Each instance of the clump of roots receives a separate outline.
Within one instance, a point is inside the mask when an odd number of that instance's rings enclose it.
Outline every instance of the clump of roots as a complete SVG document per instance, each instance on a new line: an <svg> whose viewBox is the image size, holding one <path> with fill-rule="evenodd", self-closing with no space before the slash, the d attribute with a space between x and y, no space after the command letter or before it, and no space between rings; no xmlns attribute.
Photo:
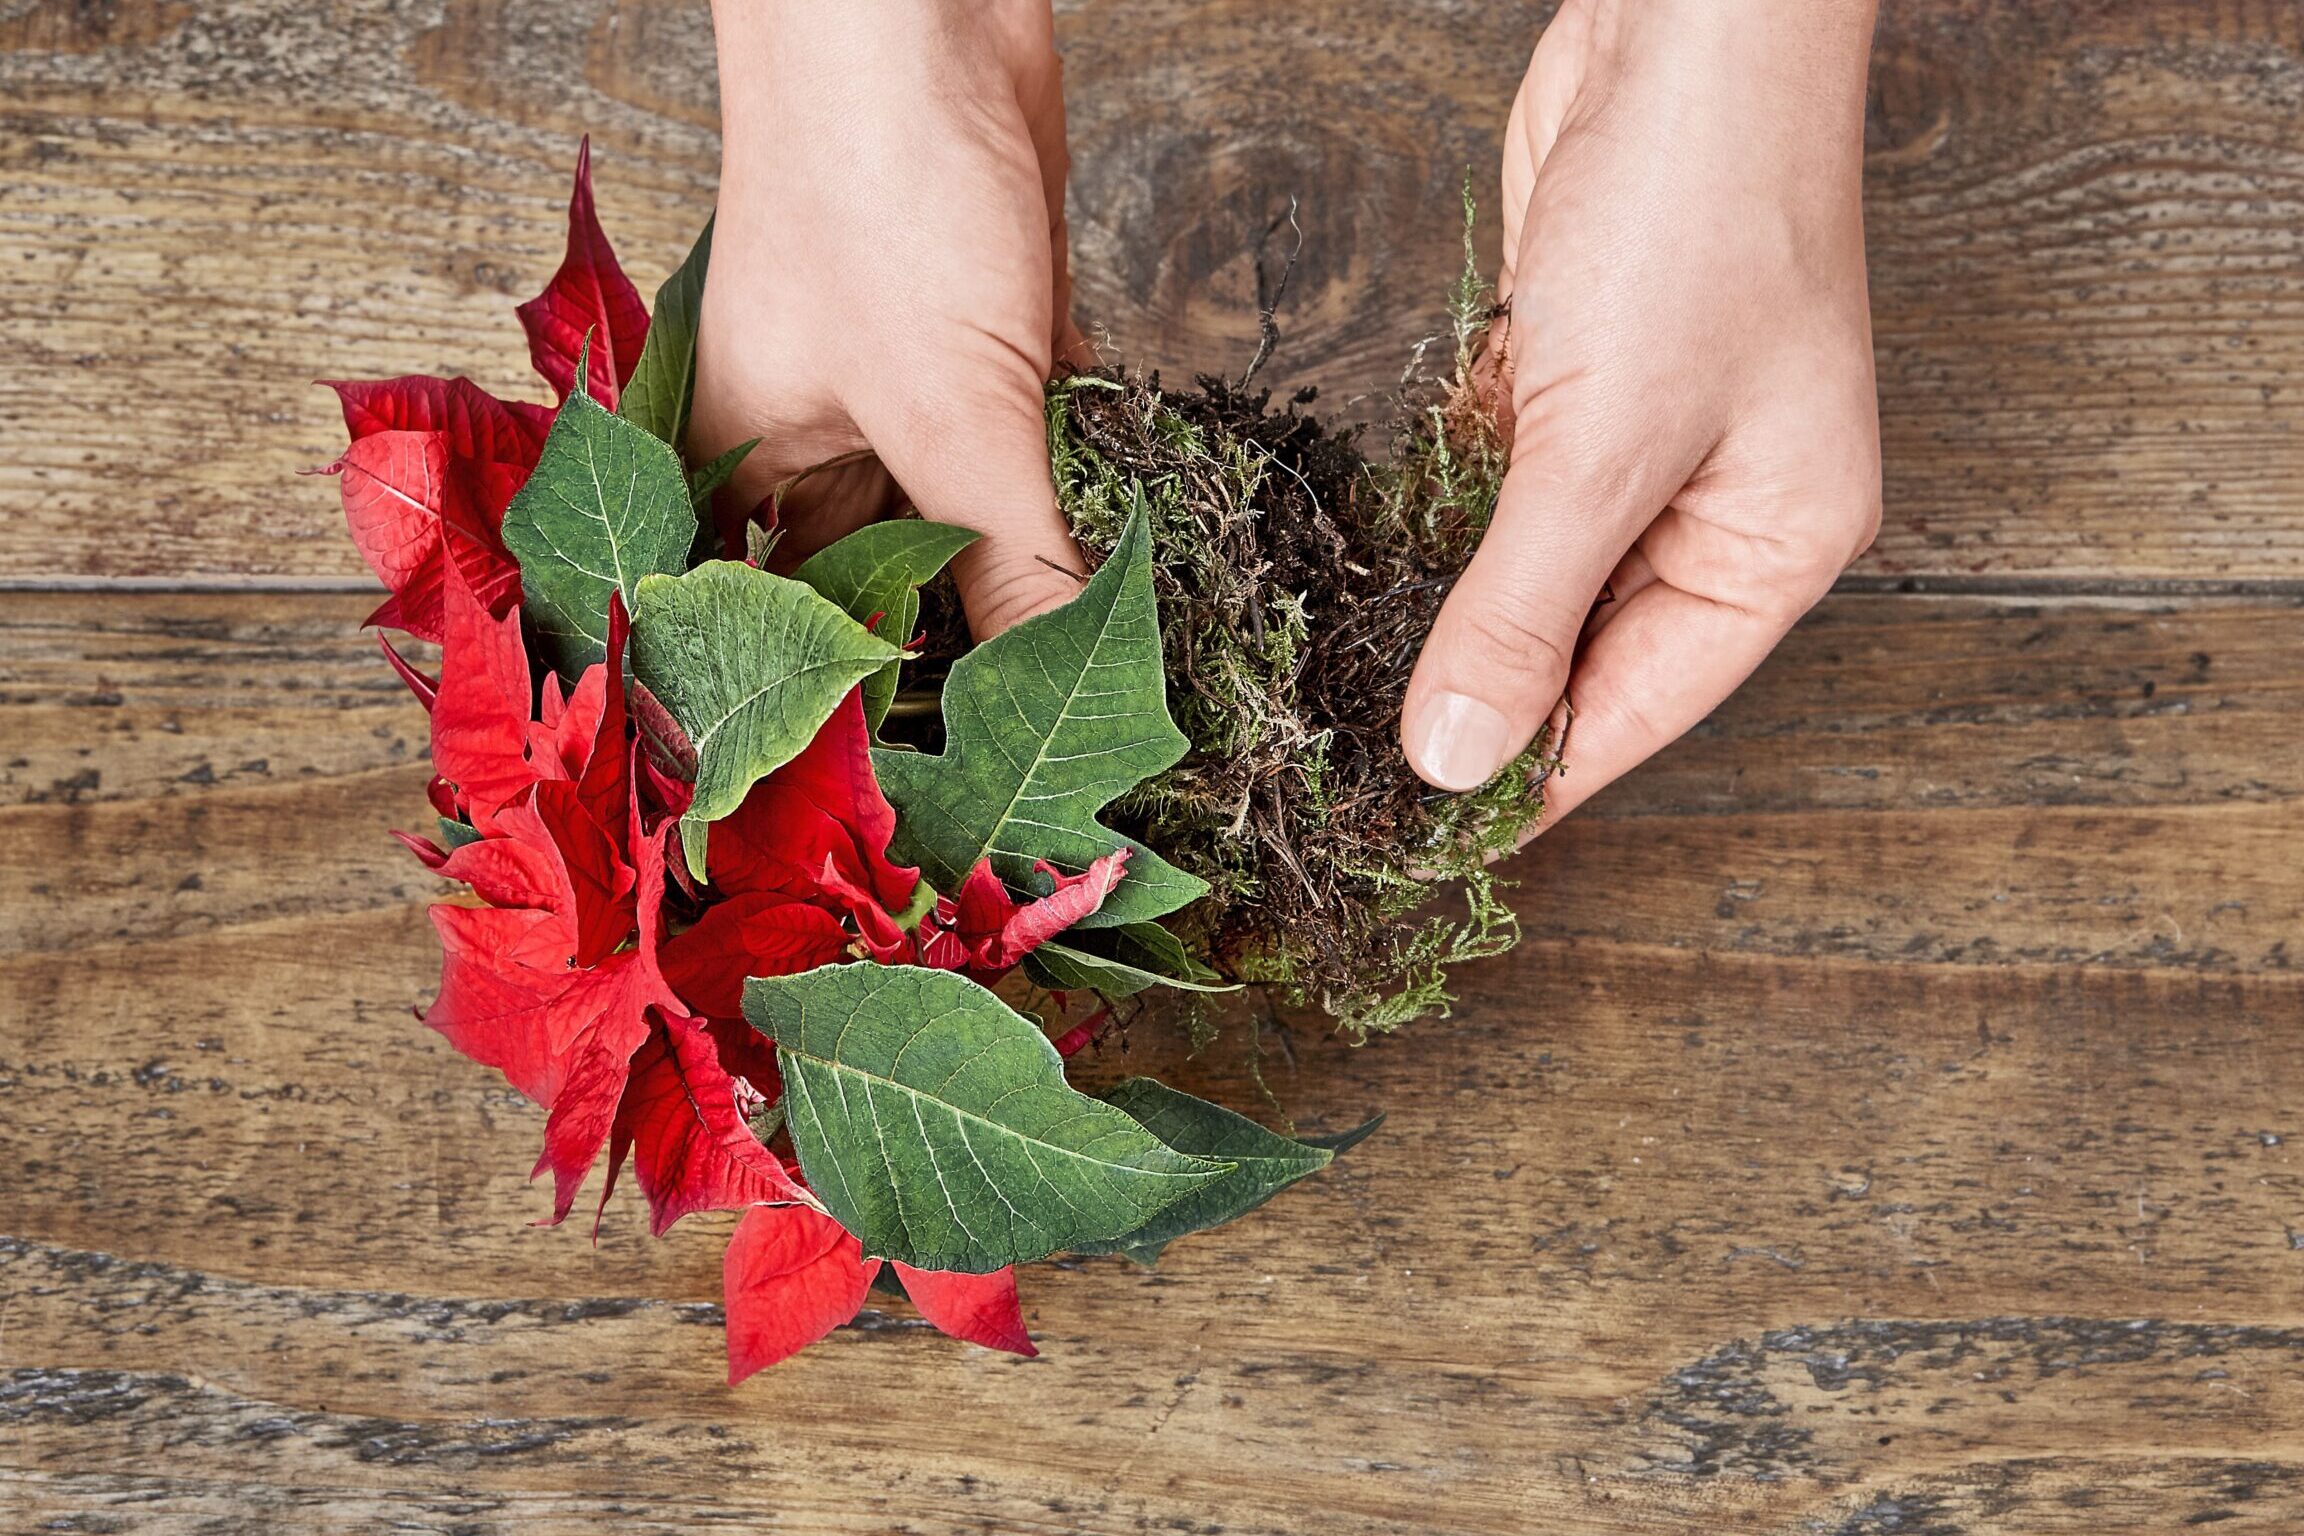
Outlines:
<svg viewBox="0 0 2304 1536"><path fill-rule="evenodd" d="M1389 442L1370 450L1367 428L1330 426L1307 412L1310 390L1279 406L1251 384L1202 375L1189 390L1164 390L1158 377L1103 370L1060 381L1048 393L1048 431L1060 503L1092 559L1111 549L1139 496L1149 511L1172 713L1193 745L1184 759L1121 802L1112 818L1213 887L1179 927L1226 974L1321 1008L1354 1033L1384 1030L1447 1008L1446 969L1511 947L1519 930L1487 862L1516 845L1542 813L1542 784L1555 764L1549 732L1485 787L1464 795L1435 792L1412 774L1397 744L1402 701L1423 637L1487 524L1502 480L1507 450L1477 383L1489 311L1467 240L1467 272L1452 297L1453 365L1441 378L1426 373L1422 348L1405 375ZM1445 882L1461 887L1463 915L1421 912Z"/></svg>

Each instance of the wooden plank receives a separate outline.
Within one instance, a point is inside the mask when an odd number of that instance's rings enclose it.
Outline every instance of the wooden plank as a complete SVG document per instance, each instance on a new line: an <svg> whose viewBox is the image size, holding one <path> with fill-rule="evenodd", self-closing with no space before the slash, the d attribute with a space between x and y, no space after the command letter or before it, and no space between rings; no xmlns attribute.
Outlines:
<svg viewBox="0 0 2304 1536"><path fill-rule="evenodd" d="M934 1523L923 1523L901 1499L881 1498L867 1514L828 1505L822 1492L799 1486L774 1505L752 1504L725 1492L604 1498L562 1495L490 1496L409 1488L349 1488L144 1478L115 1474L25 1481L26 1516L52 1522L42 1528L70 1530L76 1525L202 1536L220 1529L281 1528L327 1536L388 1530L537 1533L552 1536L611 1527L623 1532L684 1534L716 1523L858 1533L991 1529L1065 1536L1152 1529L1133 1516L1051 1495L1030 1514L988 1510L972 1473L947 1478ZM2093 1536L2106 1530L2161 1531L2238 1520L2228 1531L2273 1532L2296 1516L2293 1472L2283 1464L2200 1459L2178 1465L2049 1459L1984 1470L1975 1485L1921 1486L1818 1506L1792 1526L1737 1526L1763 1536L1864 1536L2019 1530L2039 1536ZM1650 1501L1595 1505L1596 1530L1654 1532L1674 1516ZM1749 1501L1715 1496L1702 1503L1700 1520L1752 1518ZM1240 1533L1299 1529L1181 1517L1195 1530ZM1479 1528L1425 1522L1367 1528L1426 1536Z"/></svg>
<svg viewBox="0 0 2304 1536"><path fill-rule="evenodd" d="M1990 964L2049 961L2253 971L2283 968L2304 911L2304 872L2260 852L2283 834L2304 786L2304 658L2294 603L2053 604L1836 598L1705 728L1593 809L1552 833L1526 876L1529 927L1541 935L1718 949ZM141 943L262 924L287 915L402 909L438 888L383 835L392 825L425 826L423 717L355 626L361 599L20 595L0 620L11 736L23 748L0 765L0 891L17 950L61 951L92 942Z"/></svg>
<svg viewBox="0 0 2304 1536"><path fill-rule="evenodd" d="M510 308L556 261L564 171L578 131L598 136L603 216L644 281L676 261L707 204L717 161L707 16L701 0L452 0L416 9L369 0L320 9L256 0L221 7L24 0L0 22L0 313L20 350L0 389L0 579L146 574L358 576L325 485L293 474L333 455L338 430L313 376L466 371L499 391L530 392ZM1889 574L2296 580L2304 571L2304 452L2290 391L2304 361L2304 147L2292 132L2304 33L2293 5L1936 0L1886 8L1872 79L1868 210L1887 466L1887 525L1866 569ZM1060 17L1074 127L1073 217L1084 309L1129 355L1174 369L1238 367L1253 341L1253 251L1271 218L1298 195L1307 237L1275 383L1321 383L1337 404L1382 394L1421 335L1456 259L1455 191L1463 166L1489 182L1503 113L1543 7L1418 8L1334 0L1308 11L1230 0L1069 0Z"/></svg>
<svg viewBox="0 0 2304 1536"><path fill-rule="evenodd" d="M2304 15L2295 6L1961 3L1884 7L1868 116L1867 203L1889 524L1867 566L1876 571L2295 576L2304 557L2304 453L2290 396L2304 347L2304 229L2294 95L2304 76Z"/></svg>
<svg viewBox="0 0 2304 1536"><path fill-rule="evenodd" d="M1788 810L2264 803L2304 794L2304 600L1885 598L1853 593L1827 600L1724 709L1594 809L1609 816L1775 813ZM369 606L362 596L287 593L14 593L0 601L0 707L11 724L0 766L0 805L190 796L249 782L408 768L423 757L423 720L359 623ZM427 646L400 642L417 665L435 665Z"/></svg>
<svg viewBox="0 0 2304 1536"><path fill-rule="evenodd" d="M845 1529L833 1512L875 1507L933 1531L1075 1516L1074 1529L1139 1529L1182 1517L1247 1530L1550 1530L1683 1529L1742 1506L1755 1529L1786 1528L1846 1493L1988 1486L2042 1455L2080 1461L2067 1486L2183 1455L2278 1463L2274 1508L2293 1518L2294 1388L2304 1344L2295 1311L2293 983L1824 966L1546 948L1477 985L1459 1021L1359 1054L1322 1046L1280 1089L1300 1109L1389 1104L1386 1141L1334 1178L1145 1278L1110 1260L1033 1278L1028 1305L1044 1360L1018 1364L875 1321L734 1394L715 1387L713 1223L638 1253L622 1220L596 1254L575 1234L525 1230L536 1199L506 1178L472 1190L443 1142L517 1168L535 1143L536 1118L487 1107L469 1068L403 1084L409 1050L371 1030L225 1026L226 1095L100 1070L13 1091L6 1154L58 1156L56 1126L85 1132L9 1222L9 1468L77 1478L132 1468L176 1498L216 1484L480 1497L711 1495L782 1510L794 1529ZM275 1074L335 1100L324 1116L261 1118L229 1100ZM134 1061L126 1015L99 1012L71 1055ZM172 1178L134 1156L160 1107L174 1112Z"/></svg>
<svg viewBox="0 0 2304 1536"><path fill-rule="evenodd" d="M1516 866L1531 942L1512 960L1466 970L1458 1015L1354 1051L1303 1019L1261 1035L1265 1076L1307 1128L1391 1112L1382 1137L1250 1221L1180 1246L1155 1276L1103 1259L1027 1277L1036 1362L956 1346L885 1311L737 1391L718 1386L718 1217L651 1241L621 1201L599 1235L532 1228L539 1114L407 1017L436 965L421 879L380 834L421 817L421 717L358 634L352 596L12 594L0 614L0 1158L0 1454L0 1526L69 1522L167 1534L221 1528L685 1531L717 1523L807 1531L1758 1532L1786 1536L2294 1527L2301 1518L2303 984L2287 961L2304 875L2262 852L2293 818L2304 643L2288 602L2093 603L1853 596L1830 601L1712 724L1551 834ZM1238 1103L1256 1102L1243 1019L1200 1059L1149 1019L1087 1066L1096 1075L1157 1069Z"/></svg>

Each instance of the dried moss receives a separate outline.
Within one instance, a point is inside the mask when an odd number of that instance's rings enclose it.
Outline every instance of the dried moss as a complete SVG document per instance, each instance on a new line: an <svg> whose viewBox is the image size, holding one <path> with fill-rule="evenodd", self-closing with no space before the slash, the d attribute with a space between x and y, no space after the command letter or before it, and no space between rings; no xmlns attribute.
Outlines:
<svg viewBox="0 0 2304 1536"><path fill-rule="evenodd" d="M1401 705L1421 641L1493 513L1506 449L1474 385L1489 313L1467 242L1467 271L1452 297L1449 370L1437 379L1410 363L1387 442L1367 452L1365 428L1330 426L1308 412L1310 392L1275 407L1268 393L1208 375L1175 392L1152 376L1106 371L1063 380L1048 393L1049 440L1061 505L1092 557L1108 551L1140 494L1150 511L1173 712L1193 750L1116 809L1149 844L1210 882L1214 893L1179 926L1227 974L1321 1008L1358 1034L1447 1010L1449 967L1508 949L1519 935L1488 861L1517 844L1542 813L1542 782L1553 766L1548 735L1478 792L1436 793L1413 776L1397 747ZM1458 884L1464 916L1426 914L1437 885Z"/></svg>
<svg viewBox="0 0 2304 1536"><path fill-rule="evenodd" d="M1449 299L1443 368L1428 368L1429 343L1410 360L1385 427L1327 423L1311 412L1312 391L1278 404L1249 381L1200 376L1189 389L1167 390L1158 376L1107 369L1058 381L1047 393L1048 440L1060 504L1092 560L1107 554L1140 496L1150 513L1172 715L1193 745L1183 760L1115 805L1110 819L1211 883L1212 894L1170 925L1225 974L1324 1011L1361 1036L1447 1011L1449 969L1511 948L1519 929L1489 862L1517 845L1543 814L1543 784L1557 764L1549 731L1482 789L1459 795L1433 791L1410 771L1397 744L1401 705L1423 638L1492 516L1508 452L1477 386L1491 311L1472 254L1468 195L1465 268ZM925 594L926 643L889 724L903 738L933 748L941 674L968 641L947 580ZM1268 316L1259 365L1278 333ZM1460 899L1461 915L1433 907Z"/></svg>

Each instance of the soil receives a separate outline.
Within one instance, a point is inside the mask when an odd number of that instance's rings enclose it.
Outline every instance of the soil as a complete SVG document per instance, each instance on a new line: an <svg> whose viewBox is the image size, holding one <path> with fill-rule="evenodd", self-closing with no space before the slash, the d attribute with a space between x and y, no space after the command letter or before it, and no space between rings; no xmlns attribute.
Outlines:
<svg viewBox="0 0 2304 1536"><path fill-rule="evenodd" d="M1156 376L1107 370L1062 381L1049 392L1051 440L1060 501L1092 561L1108 551L1140 495L1150 512L1173 716L1194 745L1183 761L1116 806L1110 821L1211 883L1214 892L1175 927L1219 973L1322 1008L1353 1030L1385 1029L1446 1007L1445 967L1507 946L1517 934L1484 866L1541 815L1544 742L1485 789L1465 796L1434 791L1411 772L1397 744L1401 706L1423 637L1478 540L1502 475L1503 449L1466 381L1472 348L1460 344L1456 379L1406 388L1390 435L1373 454L1364 445L1383 429L1321 421L1309 390L1276 405L1269 392L1210 375L1172 391ZM924 609L930 652L912 686L928 690L967 640L951 593L932 589ZM1428 915L1437 883L1462 882L1467 916Z"/></svg>

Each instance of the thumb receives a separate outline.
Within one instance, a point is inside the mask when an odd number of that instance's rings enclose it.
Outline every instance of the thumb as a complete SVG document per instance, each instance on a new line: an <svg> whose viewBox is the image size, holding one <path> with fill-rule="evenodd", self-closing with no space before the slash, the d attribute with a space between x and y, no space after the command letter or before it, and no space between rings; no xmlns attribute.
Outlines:
<svg viewBox="0 0 2304 1536"><path fill-rule="evenodd" d="M1019 357L1017 364L963 376L946 388L926 389L884 421L859 421L891 475L925 517L975 530L984 536L956 557L953 568L972 634L980 642L1075 595L1088 568L1058 508L1048 454L1041 381Z"/></svg>
<svg viewBox="0 0 2304 1536"><path fill-rule="evenodd" d="M1411 679L1402 715L1402 748L1418 775L1437 788L1460 792L1478 788L1527 747L1565 693L1580 632L1610 573L1650 518L1676 490L1632 449L1566 451L1562 433L1536 431L1524 420L1490 528L1438 616Z"/></svg>

